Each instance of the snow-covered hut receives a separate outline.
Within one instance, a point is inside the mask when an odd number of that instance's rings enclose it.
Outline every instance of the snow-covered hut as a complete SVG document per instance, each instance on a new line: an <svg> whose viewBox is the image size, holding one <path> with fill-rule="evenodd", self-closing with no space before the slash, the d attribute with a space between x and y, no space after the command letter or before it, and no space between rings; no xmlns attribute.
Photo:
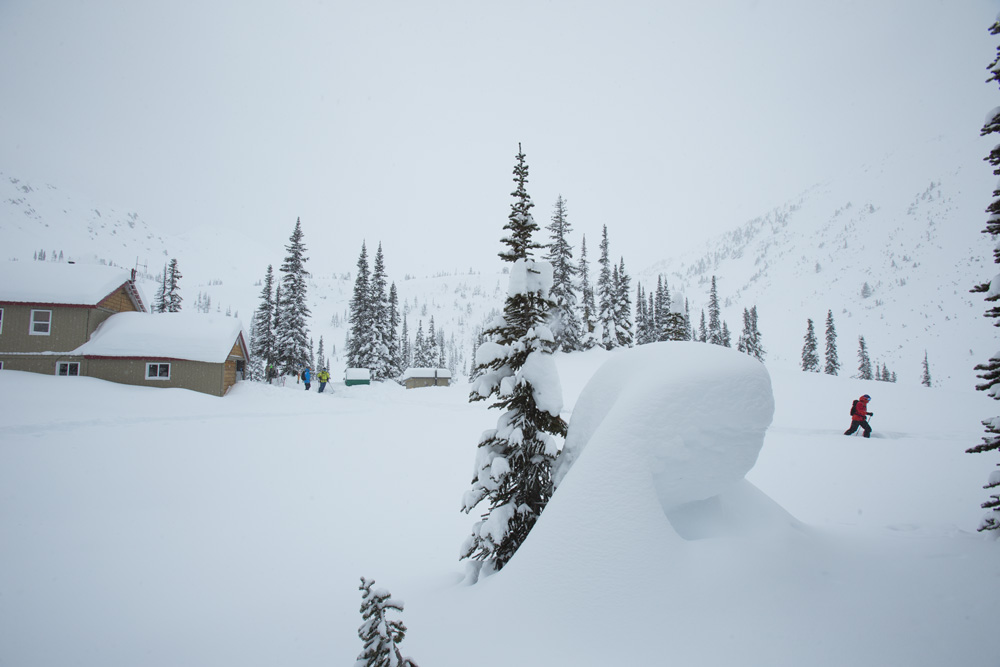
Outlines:
<svg viewBox="0 0 1000 667"><path fill-rule="evenodd" d="M369 385L371 381L371 371L367 368L347 368L345 371L345 386L362 385Z"/></svg>
<svg viewBox="0 0 1000 667"><path fill-rule="evenodd" d="M450 370L442 368L408 368L399 379L404 384L407 389L432 386L447 386L450 384L451 376Z"/></svg>

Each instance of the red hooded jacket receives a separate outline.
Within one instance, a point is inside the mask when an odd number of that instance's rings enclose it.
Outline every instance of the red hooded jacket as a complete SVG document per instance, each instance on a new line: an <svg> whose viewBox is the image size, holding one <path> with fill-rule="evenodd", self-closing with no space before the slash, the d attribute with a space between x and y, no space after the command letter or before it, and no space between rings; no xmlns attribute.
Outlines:
<svg viewBox="0 0 1000 667"><path fill-rule="evenodd" d="M865 420L868 414L867 409L868 400L862 397L857 402L854 413L852 416L852 421L857 421L859 422Z"/></svg>

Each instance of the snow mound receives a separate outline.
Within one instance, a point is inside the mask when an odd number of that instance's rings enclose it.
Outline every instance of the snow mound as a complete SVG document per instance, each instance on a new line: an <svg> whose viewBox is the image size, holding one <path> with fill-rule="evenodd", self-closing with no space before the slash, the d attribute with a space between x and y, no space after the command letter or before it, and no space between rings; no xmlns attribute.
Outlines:
<svg viewBox="0 0 1000 667"><path fill-rule="evenodd" d="M755 463L775 410L770 377L763 364L746 355L727 348L700 343L668 342L634 348L612 358L598 370L582 392L574 408L566 442L553 470L557 491L547 513L565 496L580 493L617 498L616 505L628 504L627 495L642 505L653 500L659 508L645 507L641 514L651 517L666 515L674 531L686 540L732 532L732 528L761 524L752 515L769 524L774 517L785 525L790 517L769 499L751 502L760 492L744 479ZM616 514L618 510L605 506L600 512ZM622 522L610 515L607 523Z"/></svg>
<svg viewBox="0 0 1000 667"><path fill-rule="evenodd" d="M646 460L664 510L714 496L745 477L755 463L775 410L769 375L762 364L748 356L729 349L700 343L672 342L638 347L608 361L587 384L575 407L566 442L554 472L557 487L586 447L604 452L632 448L639 451Z"/></svg>

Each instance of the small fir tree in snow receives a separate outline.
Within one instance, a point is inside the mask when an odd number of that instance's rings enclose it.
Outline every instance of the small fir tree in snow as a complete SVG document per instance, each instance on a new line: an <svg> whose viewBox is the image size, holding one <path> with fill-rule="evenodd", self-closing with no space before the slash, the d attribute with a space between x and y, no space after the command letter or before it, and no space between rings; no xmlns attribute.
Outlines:
<svg viewBox="0 0 1000 667"><path fill-rule="evenodd" d="M865 380L873 380L873 371L871 362L865 341L863 336L859 336L858 360L859 364L858 369L858 378Z"/></svg>
<svg viewBox="0 0 1000 667"><path fill-rule="evenodd" d="M925 355L923 360L921 384L926 387L932 387L932 382L931 377L929 369L928 356L926 349L925 351Z"/></svg>
<svg viewBox="0 0 1000 667"><path fill-rule="evenodd" d="M807 331L804 337L804 343L801 355L801 367L803 371L812 372L819 372L819 360L817 352L817 340L815 334L813 321L807 318Z"/></svg>
<svg viewBox="0 0 1000 667"><path fill-rule="evenodd" d="M404 606L403 602L393 599L388 590L374 587L375 581L361 576L362 605L360 609L363 621L357 632L364 645L362 653L358 657L354 667L418 667L411 659L402 656L399 646L405 637L407 629L401 620L389 619L388 612L402 613Z"/></svg>
<svg viewBox="0 0 1000 667"><path fill-rule="evenodd" d="M511 248L500 256L512 263L509 288L503 312L484 333L487 339L477 350L477 365L482 373L472 386L470 401L494 399L490 407L503 411L496 428L485 431L479 439L472 488L464 494L462 510L468 514L484 500L489 504L462 547L461 558L473 560L470 575L474 578L502 569L524 541L552 494L551 468L559 449L554 436L565 437L566 424L559 415L562 405L557 372L551 356L555 343L545 322L554 304L548 297L552 277L550 264L532 260L531 214L517 217L514 212L529 210L523 185L527 182L527 167L520 152L514 178L518 184L509 225L522 224L524 229L512 229L509 237L502 240Z"/></svg>
<svg viewBox="0 0 1000 667"><path fill-rule="evenodd" d="M722 346L729 348L731 347L731 333L729 329L726 321L723 321L721 334L722 340Z"/></svg>
<svg viewBox="0 0 1000 667"><path fill-rule="evenodd" d="M657 341L674 340L668 333L669 326L668 319L672 314L671 307L671 301L668 284L661 274L658 277L654 300L655 309L653 325Z"/></svg>
<svg viewBox="0 0 1000 667"><path fill-rule="evenodd" d="M706 322L705 312L702 308L698 332L697 340L704 343L708 341L708 332Z"/></svg>
<svg viewBox="0 0 1000 667"><path fill-rule="evenodd" d="M826 320L825 343L825 363L824 370L825 374L837 376L840 366L837 353L836 344L837 335L832 314L832 310L828 310L828 314Z"/></svg>

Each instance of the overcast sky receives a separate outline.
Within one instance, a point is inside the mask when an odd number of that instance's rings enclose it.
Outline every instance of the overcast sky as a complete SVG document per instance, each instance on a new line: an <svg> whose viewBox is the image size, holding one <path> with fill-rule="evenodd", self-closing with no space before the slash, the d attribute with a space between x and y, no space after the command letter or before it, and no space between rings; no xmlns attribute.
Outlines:
<svg viewBox="0 0 1000 667"><path fill-rule="evenodd" d="M50 183L107 205L136 211L157 228L181 230L200 225L243 228L275 247L278 261L297 216L302 219L313 270L351 270L363 240L383 243L389 274L494 266L509 208L514 158L520 141L527 156L536 221L545 228L558 193L567 200L576 245L584 232L594 261L602 224L608 224L612 252L635 270L777 206L809 186L916 140L976 135L989 109L1000 104L996 86L983 83L997 43L986 31L1000 9L999 0L727 1L376 2L347 1L256 2L0 0L0 171Z"/></svg>

